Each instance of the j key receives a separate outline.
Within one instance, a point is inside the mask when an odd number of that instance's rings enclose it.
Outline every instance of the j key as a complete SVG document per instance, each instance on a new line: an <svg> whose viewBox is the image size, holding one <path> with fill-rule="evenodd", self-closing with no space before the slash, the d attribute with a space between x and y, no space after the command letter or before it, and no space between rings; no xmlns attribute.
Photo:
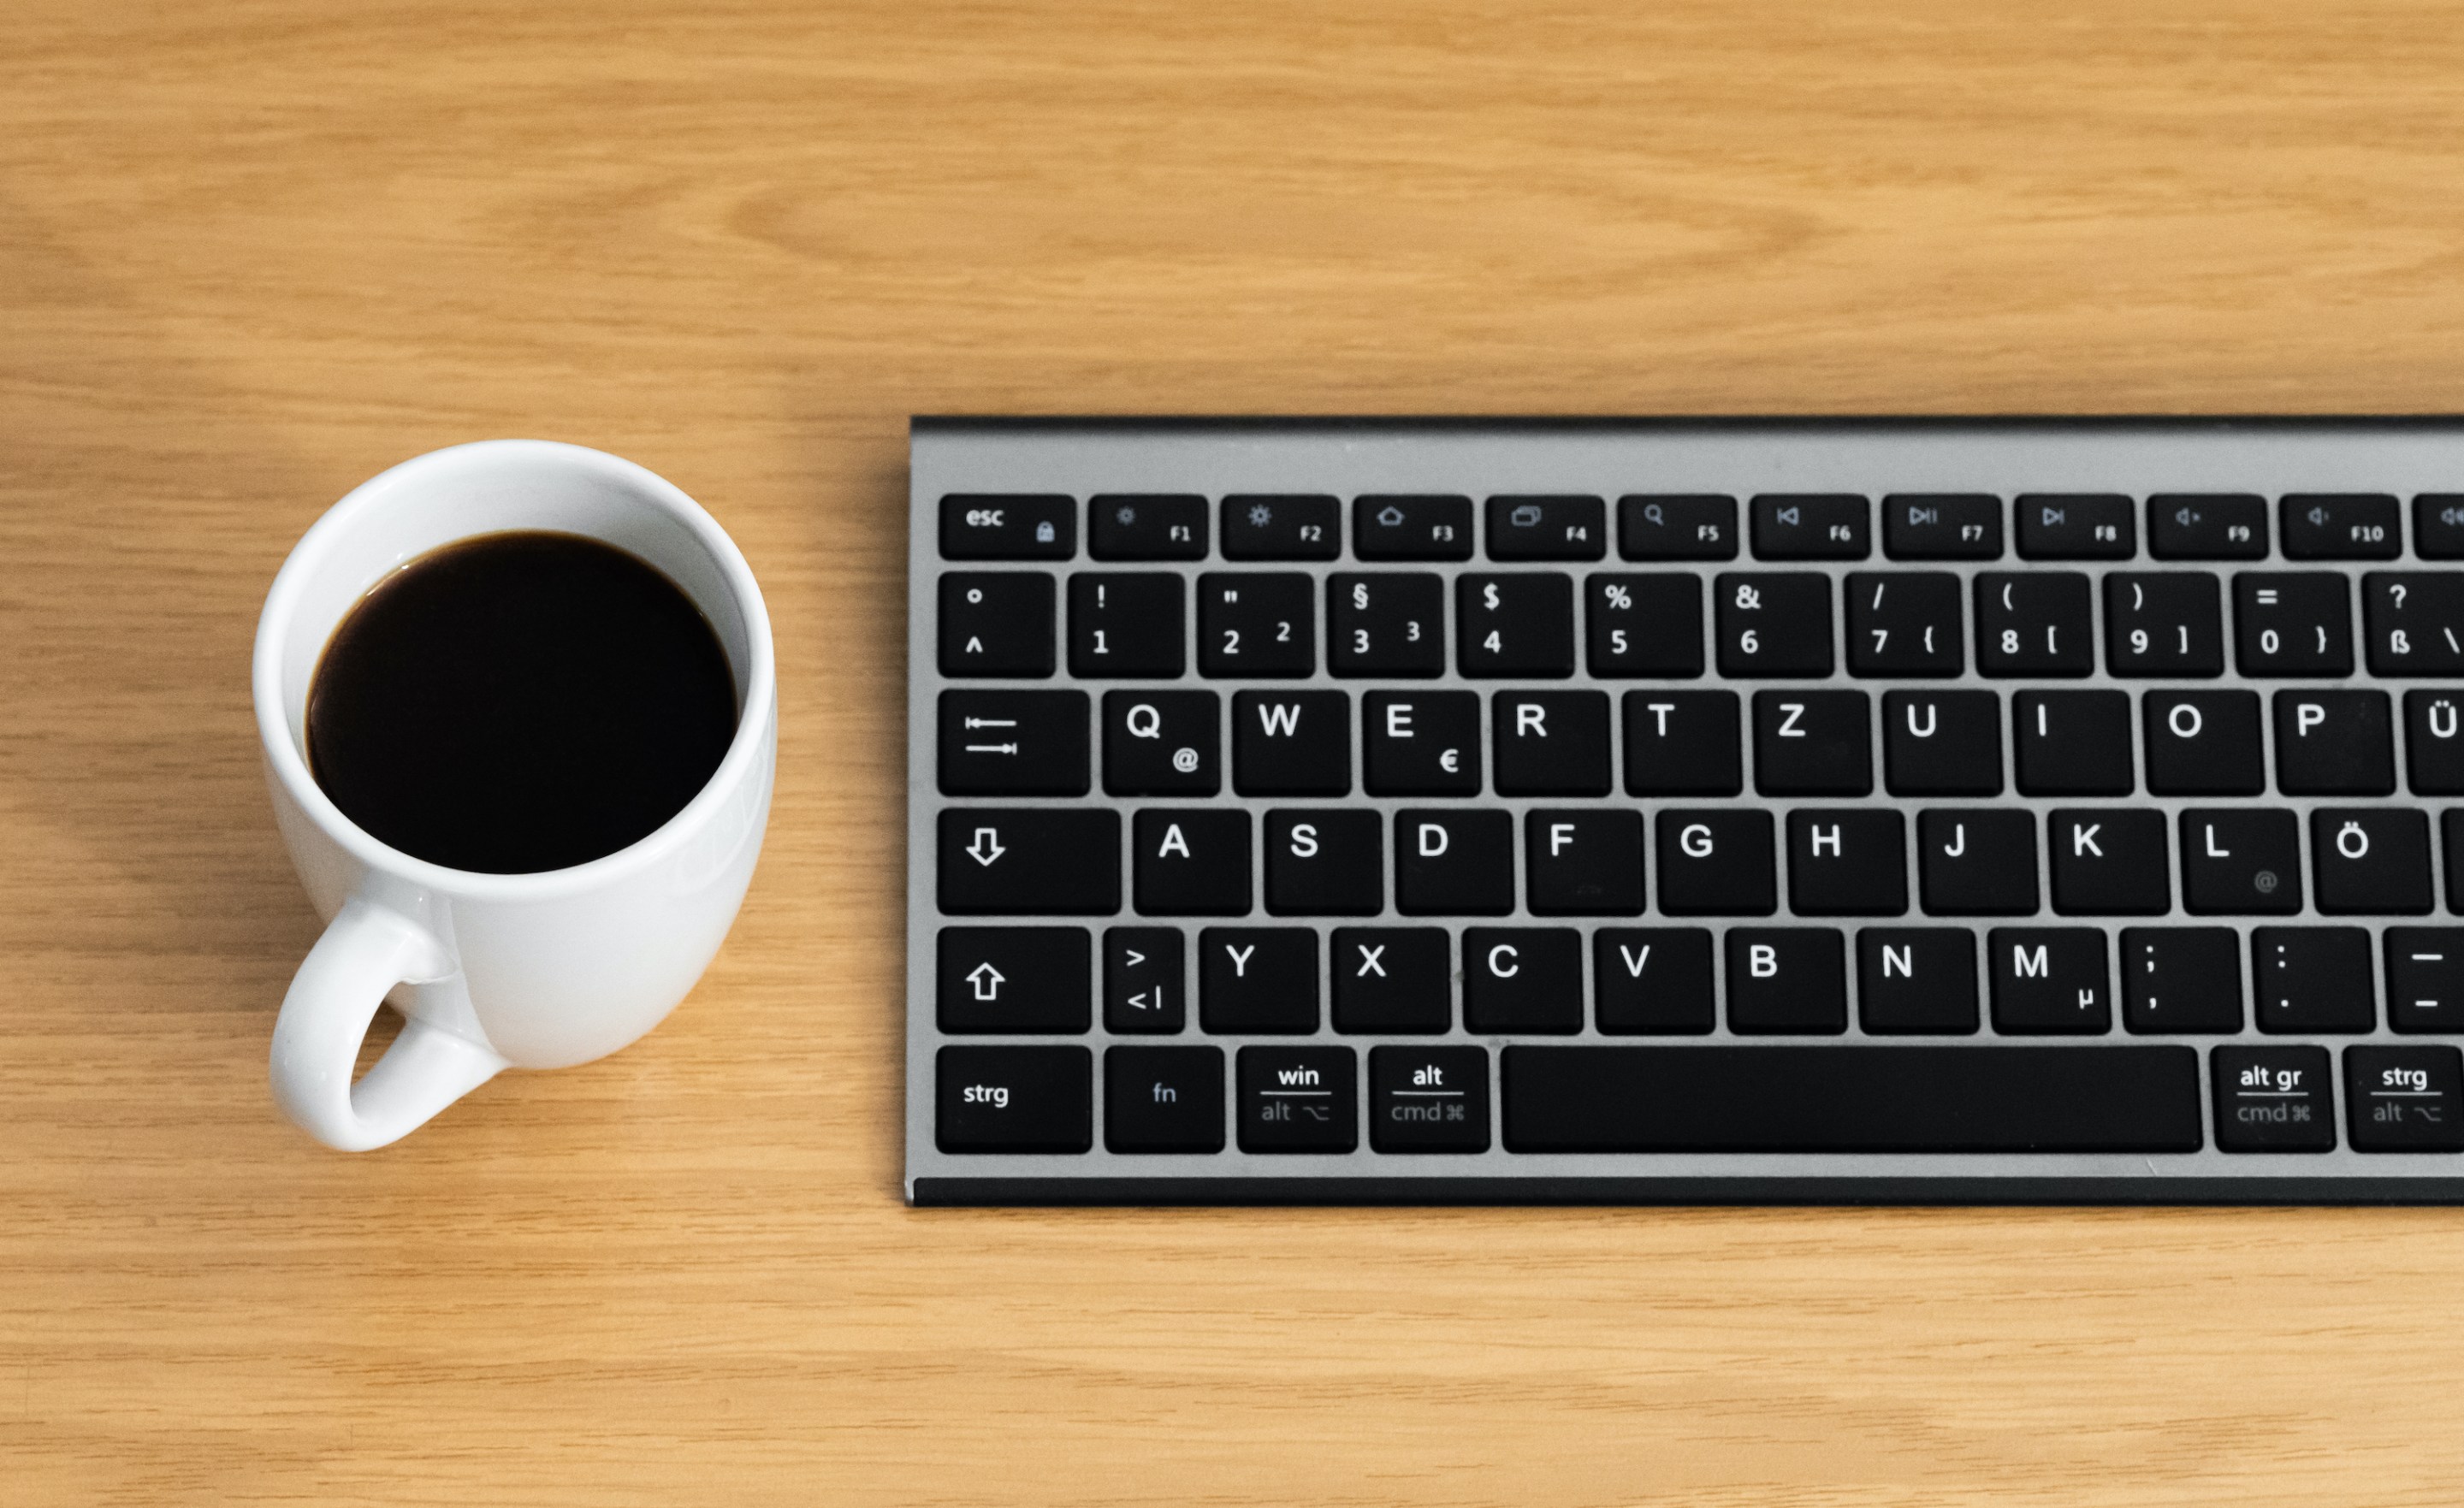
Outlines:
<svg viewBox="0 0 2464 1508"><path fill-rule="evenodd" d="M2265 809L2189 809L2179 814L2185 908L2196 915L2299 914L2302 906L2298 823L2292 811Z"/></svg>
<svg viewBox="0 0 2464 1508"><path fill-rule="evenodd" d="M1596 677L1641 676L1682 678L1700 677L1704 669L1702 579L1690 574L1592 575L1586 581L1588 666Z"/></svg>
<svg viewBox="0 0 2464 1508"><path fill-rule="evenodd" d="M944 690L937 702L937 766L939 790L947 796L1008 795L1082 796L1089 791L1089 697L1081 691Z"/></svg>
<svg viewBox="0 0 2464 1508"><path fill-rule="evenodd" d="M944 928L936 937L935 994L937 1025L944 1033L1085 1033L1091 1018L1090 938L1085 928Z"/></svg>
<svg viewBox="0 0 2464 1508"><path fill-rule="evenodd" d="M1143 915L1247 915L1252 908L1250 813L1242 809L1188 808L1138 811L1133 824L1133 897L1136 910Z"/></svg>
<svg viewBox="0 0 2464 1508"><path fill-rule="evenodd" d="M938 666L943 675L954 677L1049 677L1054 671L1055 588L1052 577L1039 573L948 573L939 579Z"/></svg>
<svg viewBox="0 0 2464 1508"><path fill-rule="evenodd" d="M1799 916L1897 916L1907 910L1903 818L1898 810L1797 810L1790 813L1787 825L1791 910Z"/></svg>
<svg viewBox="0 0 2464 1508"><path fill-rule="evenodd" d="M2309 818L2316 906L2322 915L2424 915L2433 908L2434 899L2428 815L2418 810L2387 807L2322 808L2314 809Z"/></svg>
<svg viewBox="0 0 2464 1508"><path fill-rule="evenodd" d="M950 915L1111 915L1120 909L1121 814L1110 809L947 808L938 815L936 849L937 903L940 910Z"/></svg>
<svg viewBox="0 0 2464 1508"><path fill-rule="evenodd" d="M1209 1046L1111 1047L1105 1055L1106 1091L1105 1139L1108 1149L1121 1153L1218 1153L1224 1147L1224 1059L1222 1049Z"/></svg>
<svg viewBox="0 0 2464 1508"><path fill-rule="evenodd" d="M2156 494L2147 498L2149 550L2156 558L2167 560L2264 559L2269 550L2267 510L2264 498L2235 494Z"/></svg>
<svg viewBox="0 0 2464 1508"><path fill-rule="evenodd" d="M2246 1047L2220 1044L2211 1054L2217 1146L2225 1152L2309 1152L2333 1150L2336 1142L2331 1064L2327 1050L2315 1047Z"/></svg>
<svg viewBox="0 0 2464 1508"><path fill-rule="evenodd" d="M2383 933L2389 1024L2395 1031L2405 1033L2464 1033L2464 928L2389 928Z"/></svg>
<svg viewBox="0 0 2464 1508"><path fill-rule="evenodd" d="M1373 810L1270 810L1265 818L1265 904L1269 914L1372 916L1383 908L1383 818Z"/></svg>
<svg viewBox="0 0 2464 1508"><path fill-rule="evenodd" d="M1751 505L1754 554L1759 559L1864 559L1870 555L1869 501L1863 496L1847 494L1768 494L1755 497Z"/></svg>
<svg viewBox="0 0 2464 1508"><path fill-rule="evenodd" d="M1596 496L1493 496L1486 500L1486 535L1488 557L1495 560L1596 560L1604 557L1607 538L1604 502Z"/></svg>
<svg viewBox="0 0 2464 1508"><path fill-rule="evenodd" d="M2464 670L2464 572L2380 573L2365 576L2363 589L2369 670L2383 676L2452 675Z"/></svg>
<svg viewBox="0 0 2464 1508"><path fill-rule="evenodd" d="M2038 908L2037 859L2035 817L2025 810L1926 810L1918 816L1919 867L1924 910L1930 916L2033 915Z"/></svg>
<svg viewBox="0 0 2464 1508"><path fill-rule="evenodd" d="M2352 672L2350 623L2345 578L2326 573L2243 573L2235 578L2236 658L2242 674L2257 676L2342 676Z"/></svg>
<svg viewBox="0 0 2464 1508"><path fill-rule="evenodd" d="M1458 665L1464 677L1514 677L1563 678L1574 670L1574 635L1572 579L1556 572L1504 575L1464 575L1457 579Z"/></svg>
<svg viewBox="0 0 2464 1508"><path fill-rule="evenodd" d="M946 1046L936 1053L936 1147L948 1153L1081 1153L1091 1147L1092 1057L1082 1046Z"/></svg>
<svg viewBox="0 0 2464 1508"><path fill-rule="evenodd" d="M1995 929L1988 934L1988 958L1993 1029L2005 1035L2094 1035L2109 1031L2113 1010L2103 931L2094 929Z"/></svg>
<svg viewBox="0 0 2464 1508"><path fill-rule="evenodd" d="M2277 790L2288 795L2390 795L2394 789L2393 743L2388 698L2381 691L2278 691L2273 696Z"/></svg>
<svg viewBox="0 0 2464 1508"><path fill-rule="evenodd" d="M1639 811L1588 808L1560 810L1533 809L1526 815L1527 906L1534 915L1638 915L1644 902L1643 824Z"/></svg>
<svg viewBox="0 0 2464 1508"><path fill-rule="evenodd" d="M1958 578L1947 572L1851 573L1845 584L1848 617L1848 665L1853 676L1957 676L1964 667L1961 588Z"/></svg>
<svg viewBox="0 0 2464 1508"><path fill-rule="evenodd" d="M1620 557L1630 561L1711 560L1734 559L1738 554L1737 503L1731 495L1638 494L1619 498Z"/></svg>
<svg viewBox="0 0 2464 1508"><path fill-rule="evenodd" d="M1603 929L1594 932L1594 971L1598 1030L1607 1035L1696 1035L1711 1033L1716 1023L1712 939L1708 930L1689 928Z"/></svg>
<svg viewBox="0 0 2464 1508"><path fill-rule="evenodd" d="M1444 928L1346 928L1334 929L1330 939L1332 1023L1338 1033L1443 1033L1453 1025L1452 945Z"/></svg>
<svg viewBox="0 0 2464 1508"><path fill-rule="evenodd" d="M1199 668L1207 677L1304 677L1316 670L1314 584L1306 574L1220 573L1201 576L1199 580Z"/></svg>
<svg viewBox="0 0 2464 1508"><path fill-rule="evenodd" d="M945 494L940 503L940 548L945 559L1067 559L1075 554L1075 498L1057 494Z"/></svg>
<svg viewBox="0 0 2464 1508"><path fill-rule="evenodd" d="M1236 694L1232 705L1234 789L1243 796L1346 796L1352 792L1351 702L1348 691L1243 691Z"/></svg>
<svg viewBox="0 0 2464 1508"><path fill-rule="evenodd" d="M2128 496L2106 494L2029 494L2018 497L2014 505L2018 555L2024 559L2126 559L2135 557L2137 535L2134 502Z"/></svg>
<svg viewBox="0 0 2464 1508"><path fill-rule="evenodd" d="M1513 829L1511 813L1498 810L1450 811L1403 809L1395 813L1396 908L1404 915L1503 915L1514 907Z"/></svg>
<svg viewBox="0 0 2464 1508"><path fill-rule="evenodd" d="M2204 573L2113 573L2104 579L2108 670L2115 676L2203 677L2220 675L2225 668L2219 586L2214 577Z"/></svg>
<svg viewBox="0 0 2464 1508"><path fill-rule="evenodd" d="M1466 496L1363 495L1355 499L1353 509L1353 553L1361 560L1463 560L1472 557L1472 504Z"/></svg>
<svg viewBox="0 0 2464 1508"><path fill-rule="evenodd" d="M1319 1029L1319 933L1308 928L1207 928L1199 936L1199 1017L1202 1029L1209 1034L1309 1034Z"/></svg>
<svg viewBox="0 0 2464 1508"><path fill-rule="evenodd" d="M1885 498L1882 505L1884 552L1894 560L1997 559L2003 554L2003 530L2000 498L1990 494L1895 494Z"/></svg>
<svg viewBox="0 0 2464 1508"><path fill-rule="evenodd" d="M1119 927L1106 929L1104 940L1104 1019L1106 1030L1117 1035L1175 1034L1184 1030L1186 1019L1184 935L1177 928Z"/></svg>
<svg viewBox="0 0 2464 1508"><path fill-rule="evenodd" d="M1726 937L1728 1016L1729 1030L1740 1035L1798 1034L1837 1034L1846 1031L1847 1010L1842 938L1836 929L1809 928L1743 929L1730 929Z"/></svg>
<svg viewBox="0 0 2464 1508"><path fill-rule="evenodd" d="M1354 1052L1349 1046L1302 1048L1243 1047L1237 1056L1239 1145L1243 1151L1256 1153L1350 1152L1357 1147L1357 1071Z"/></svg>
<svg viewBox="0 0 2464 1508"><path fill-rule="evenodd" d="M1596 691L1497 692L1491 704L1496 760L1495 786L1500 795L1609 795L1611 790L1610 709L1608 694Z"/></svg>
<svg viewBox="0 0 2464 1508"><path fill-rule="evenodd" d="M2265 789L2259 696L2248 690L2180 692L2150 690L2143 699L2148 791L2157 795L2256 795Z"/></svg>
<svg viewBox="0 0 2464 1508"><path fill-rule="evenodd" d="M1177 678L1185 668L1184 579L1177 574L1081 574L1070 579L1069 669L1080 678Z"/></svg>
<svg viewBox="0 0 2464 1508"><path fill-rule="evenodd" d="M1329 669L1337 676L1437 676L1445 670L1443 580L1433 573L1336 574L1328 578Z"/></svg>
<svg viewBox="0 0 2464 1508"><path fill-rule="evenodd" d="M2414 795L2464 795L2464 690L2418 690L2405 694L2409 785Z"/></svg>
<svg viewBox="0 0 2464 1508"><path fill-rule="evenodd" d="M2257 1026L2266 1033L2367 1033L2376 1025L2369 936L2365 928L2258 928L2252 932L2253 977L2258 1002Z"/></svg>
<svg viewBox="0 0 2464 1508"><path fill-rule="evenodd" d="M1718 576L1714 584L1718 665L1722 674L1739 677L1821 677L1833 670L1831 587L1829 577L1814 574L1730 574Z"/></svg>
<svg viewBox="0 0 2464 1508"><path fill-rule="evenodd" d="M2084 676L2095 669L2091 600L2087 577L2070 572L2024 573L1981 573L1975 579L1978 670L1988 676Z"/></svg>
<svg viewBox="0 0 2464 1508"><path fill-rule="evenodd" d="M2355 1046L2344 1049L2348 1145L2362 1152L2464 1151L2464 1056L2452 1046Z"/></svg>
<svg viewBox="0 0 2464 1508"><path fill-rule="evenodd" d="M1626 792L1635 796L1735 796L1743 791L1739 697L1734 691L1627 692L1622 699Z"/></svg>
<svg viewBox="0 0 2464 1508"><path fill-rule="evenodd" d="M1111 691L1104 700L1105 786L1108 794L1118 796L1213 796L1221 789L1219 701L1214 691Z"/></svg>
<svg viewBox="0 0 2464 1508"><path fill-rule="evenodd" d="M1339 557L1341 537L1339 502L1331 496L1243 494L1226 496L1221 503L1222 555L1229 560L1328 560Z"/></svg>
<svg viewBox="0 0 2464 1508"><path fill-rule="evenodd" d="M2427 493L2416 496L2413 505L2414 552L2423 559L2464 559L2464 493Z"/></svg>
<svg viewBox="0 0 2464 1508"><path fill-rule="evenodd" d="M1859 935L1859 1025L1869 1035L1929 1034L1973 1034L1978 1028L1975 936L1966 929L1865 929Z"/></svg>
<svg viewBox="0 0 2464 1508"><path fill-rule="evenodd" d="M2003 790L2001 714L1998 699L1991 691L1893 691L1882 699L1885 786L1894 796L1995 796Z"/></svg>
<svg viewBox="0 0 2464 1508"><path fill-rule="evenodd" d="M1655 864L1659 877L1661 912L1673 916L1715 915L1768 916L1777 909L1772 820L1769 811L1732 808L1692 809L1661 808L1655 820Z"/></svg>
<svg viewBox="0 0 2464 1508"><path fill-rule="evenodd" d="M2131 794L2135 788L2131 710L2127 692L2093 690L2089 691L2019 691L2013 698L2016 787L2026 796L2103 796Z"/></svg>
<svg viewBox="0 0 2464 1508"><path fill-rule="evenodd" d="M2358 494L2287 494L2280 499L2282 551L2288 559L2395 559L2402 550L2401 508L2392 495Z"/></svg>
<svg viewBox="0 0 2464 1508"><path fill-rule="evenodd" d="M1110 561L1203 559L1209 552L1208 510L1204 497L1194 495L1106 494L1089 499L1088 551L1094 559Z"/></svg>
<svg viewBox="0 0 2464 1508"><path fill-rule="evenodd" d="M1486 1049L1479 1047L1382 1046L1370 1052L1370 1108L1371 1145L1380 1153L1468 1153L1485 1151L1490 1144L1489 1082Z"/></svg>
<svg viewBox="0 0 2464 1508"><path fill-rule="evenodd" d="M1666 1048L1578 1045L1508 1047L1502 1059L1502 1142L1509 1151L2115 1152L2193 1151L2203 1145L2197 1049L2184 1045L1980 1046L1691 1045Z"/></svg>
<svg viewBox="0 0 2464 1508"><path fill-rule="evenodd" d="M1463 932L1464 1025L1471 1033L1574 1033L1581 1029L1585 1013L1580 934L1573 928L1466 928Z"/></svg>
<svg viewBox="0 0 2464 1508"><path fill-rule="evenodd" d="M2051 812L2048 823L2055 910L2065 915L2157 915L2170 909L2169 863L2164 813L2153 809L2071 810Z"/></svg>
<svg viewBox="0 0 2464 1508"><path fill-rule="evenodd" d="M1869 795L1872 788L1868 699L1862 691L1756 692L1754 697L1756 790L1760 795Z"/></svg>
<svg viewBox="0 0 2464 1508"><path fill-rule="evenodd" d="M1371 796L1477 796L1483 791L1479 699L1477 693L1458 691L1366 692L1362 711L1365 786Z"/></svg>
<svg viewBox="0 0 2464 1508"><path fill-rule="evenodd" d="M2231 1034L2241 1032L2244 1022L2239 935L2231 928L2132 928L2120 934L2125 1029L2136 1034L2197 1033Z"/></svg>

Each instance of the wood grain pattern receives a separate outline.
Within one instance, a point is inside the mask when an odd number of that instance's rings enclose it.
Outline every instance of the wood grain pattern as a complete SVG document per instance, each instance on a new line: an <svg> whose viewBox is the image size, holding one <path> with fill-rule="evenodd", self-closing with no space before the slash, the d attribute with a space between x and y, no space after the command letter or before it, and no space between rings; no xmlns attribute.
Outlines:
<svg viewBox="0 0 2464 1508"><path fill-rule="evenodd" d="M0 12L0 1497L12 1503L1263 1502L1893 1504L2448 1503L2460 1494L2464 1215L2454 1212L907 1212L897 1195L903 421L910 412L2452 411L2464 392L2464 36L2454 6L1269 4L1255 7L479 3L138 5L16 0ZM359 1159L319 1152L275 1118L263 1082L272 1010L316 929L268 822L245 691L253 612L290 541L357 480L433 446L504 433L567 438L639 458L709 504L762 574L781 645L782 759L770 846L737 933L698 994L651 1039L595 1066L502 1080L401 1147Z"/></svg>

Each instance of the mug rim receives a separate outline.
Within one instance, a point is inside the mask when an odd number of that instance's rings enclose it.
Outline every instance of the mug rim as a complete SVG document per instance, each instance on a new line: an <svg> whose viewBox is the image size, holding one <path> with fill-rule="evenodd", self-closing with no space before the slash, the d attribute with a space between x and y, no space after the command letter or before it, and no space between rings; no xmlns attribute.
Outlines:
<svg viewBox="0 0 2464 1508"><path fill-rule="evenodd" d="M356 486L323 514L295 543L274 579L259 618L252 658L252 691L262 754L286 794L315 824L362 863L419 885L471 900L545 900L583 891L654 866L673 853L728 799L764 752L776 701L772 630L759 588L738 547L709 513L675 485L635 462L587 447L536 439L497 439L453 445L405 460ZM507 874L459 869L418 858L377 839L341 811L317 781L290 732L283 699L284 639L305 592L341 538L399 489L447 466L522 456L624 482L686 528L719 570L745 622L748 661L739 722L723 758L693 798L651 833L607 855L564 868Z"/></svg>

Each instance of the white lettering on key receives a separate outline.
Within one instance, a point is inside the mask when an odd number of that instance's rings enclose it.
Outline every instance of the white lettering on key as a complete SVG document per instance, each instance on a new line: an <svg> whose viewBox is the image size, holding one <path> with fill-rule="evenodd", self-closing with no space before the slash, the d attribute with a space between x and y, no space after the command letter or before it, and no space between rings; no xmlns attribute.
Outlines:
<svg viewBox="0 0 2464 1508"><path fill-rule="evenodd" d="M1450 841L1448 830L1441 824L1423 822L1419 825L1417 844L1419 855L1424 858L1441 857L1447 850Z"/></svg>
<svg viewBox="0 0 2464 1508"><path fill-rule="evenodd" d="M2219 858L2231 857L2230 851L2221 848L2217 845L2214 828L2211 823L2205 825L2205 848L2206 856Z"/></svg>
<svg viewBox="0 0 2464 1508"><path fill-rule="evenodd" d="M1310 823L1297 823L1290 831L1289 851L1295 858L1313 858L1319 851L1316 827Z"/></svg>
<svg viewBox="0 0 2464 1508"><path fill-rule="evenodd" d="M2167 726L2175 736L2186 739L2197 737L2203 727L2203 717L2196 706L2187 703L2178 703L2167 714Z"/></svg>
<svg viewBox="0 0 2464 1508"><path fill-rule="evenodd" d="M1518 950L1513 945L1497 945L1490 950L1487 956L1487 967L1492 975L1499 978L1509 978L1519 973L1519 963L1502 963L1501 959L1514 959L1519 957Z"/></svg>
<svg viewBox="0 0 2464 1508"><path fill-rule="evenodd" d="M1774 976L1778 973L1775 946L1763 944L1752 944L1749 949L1750 975L1756 978L1767 978Z"/></svg>
<svg viewBox="0 0 2464 1508"><path fill-rule="evenodd" d="M1551 857L1555 857L1572 843L1575 829L1573 823L1551 823L1549 828Z"/></svg>
<svg viewBox="0 0 2464 1508"><path fill-rule="evenodd" d="M1711 831L1706 824L1695 823L1688 825L1682 830L1680 837L1681 849L1689 857L1700 859L1709 857L1713 851L1713 840Z"/></svg>
<svg viewBox="0 0 2464 1508"><path fill-rule="evenodd" d="M2014 944L2013 950L2014 975L2020 977L2049 977L2049 964L2046 945L2038 944L2032 954L2023 946Z"/></svg>
<svg viewBox="0 0 2464 1508"><path fill-rule="evenodd" d="M1521 703L1516 708L1516 728L1518 736L1548 736L1545 725L1545 707L1532 703Z"/></svg>
<svg viewBox="0 0 2464 1508"><path fill-rule="evenodd" d="M1259 704L1258 710L1265 736L1293 736L1296 732L1301 708L1299 704Z"/></svg>
<svg viewBox="0 0 2464 1508"><path fill-rule="evenodd" d="M1131 736L1146 739L1159 738L1161 733L1159 710L1150 704L1138 704L1130 709L1125 718L1125 729Z"/></svg>
<svg viewBox="0 0 2464 1508"><path fill-rule="evenodd" d="M1886 945L1882 949L1882 974L1886 979L1895 975L1902 977L1913 977L1912 964L1913 949L1912 945L1898 947Z"/></svg>
<svg viewBox="0 0 2464 1508"><path fill-rule="evenodd" d="M1387 976L1380 960L1388 945L1376 945L1355 944L1356 949L1360 955L1361 962L1354 977L1365 977L1373 973L1382 977Z"/></svg>
<svg viewBox="0 0 2464 1508"><path fill-rule="evenodd" d="M1235 968L1236 977L1244 977L1246 961L1254 954L1256 944L1237 949L1227 942L1224 946L1227 955L1233 963Z"/></svg>
<svg viewBox="0 0 2464 1508"><path fill-rule="evenodd" d="M1176 853L1184 858L1193 857L1178 823L1169 823L1157 852L1158 858L1171 856Z"/></svg>
<svg viewBox="0 0 2464 1508"><path fill-rule="evenodd" d="M1921 738L1928 738L1935 734L1937 727L1937 713L1936 705L1929 702L1922 704L1925 714L1924 724L1920 728L1917 718L1920 704L1911 702L1905 706L1904 714L1910 735Z"/></svg>
<svg viewBox="0 0 2464 1508"><path fill-rule="evenodd" d="M2311 729L2322 725L2325 720L2325 710L2322 705L2305 703L2297 705L2297 736L2306 737Z"/></svg>
<svg viewBox="0 0 2464 1508"><path fill-rule="evenodd" d="M1639 978L1647 963L1652 945L1645 945L1638 951L1621 944L1618 945L1620 955L1629 971L1630 976Z"/></svg>
<svg viewBox="0 0 2464 1508"><path fill-rule="evenodd" d="M1780 704L1783 711L1787 714L1776 731L1776 737L1810 737L1809 732L1798 729L1796 725L1805 709L1805 704Z"/></svg>
<svg viewBox="0 0 2464 1508"><path fill-rule="evenodd" d="M1819 857L1827 847L1834 857L1841 855L1841 828L1836 823L1826 829L1819 826L1811 827L1812 852L1813 857Z"/></svg>
<svg viewBox="0 0 2464 1508"><path fill-rule="evenodd" d="M2098 857L2104 857L2103 852L2095 840L2095 836L2101 829L2101 823L2090 823L2083 826L2075 824L2073 829L2074 856L2079 857L2092 854Z"/></svg>
<svg viewBox="0 0 2464 1508"><path fill-rule="evenodd" d="M1386 735L1392 738L1408 738L1414 736L1411 726L1413 704L1388 704L1386 710Z"/></svg>
<svg viewBox="0 0 2464 1508"><path fill-rule="evenodd" d="M1674 710L1674 704L1647 704L1647 710L1654 713L1656 725L1656 736L1665 738L1668 733L1667 724L1668 714Z"/></svg>

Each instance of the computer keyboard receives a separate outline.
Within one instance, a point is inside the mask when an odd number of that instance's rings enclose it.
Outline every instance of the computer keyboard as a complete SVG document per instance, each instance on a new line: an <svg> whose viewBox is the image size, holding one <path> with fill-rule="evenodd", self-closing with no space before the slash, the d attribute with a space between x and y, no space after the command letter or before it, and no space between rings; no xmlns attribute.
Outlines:
<svg viewBox="0 0 2464 1508"><path fill-rule="evenodd" d="M2426 421L1255 421L917 419L911 433L907 1179L915 1203L1205 1201L2451 1201L2464 1190L2464 423Z"/></svg>

